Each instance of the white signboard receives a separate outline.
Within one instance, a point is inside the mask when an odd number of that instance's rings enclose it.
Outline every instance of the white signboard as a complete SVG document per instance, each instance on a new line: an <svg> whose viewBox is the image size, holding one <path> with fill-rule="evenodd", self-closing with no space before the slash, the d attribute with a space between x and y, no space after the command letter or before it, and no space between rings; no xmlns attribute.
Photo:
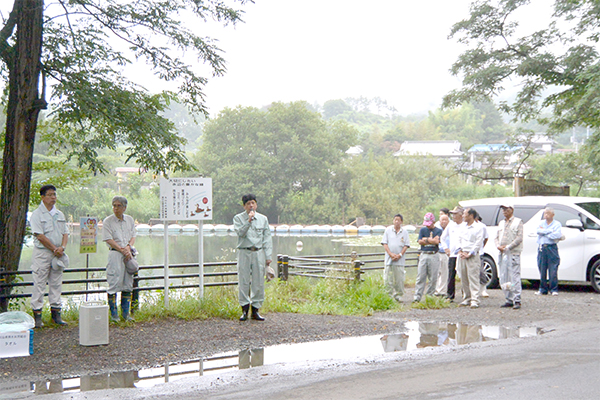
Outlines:
<svg viewBox="0 0 600 400"><path fill-rule="evenodd" d="M213 209L212 200L212 178L171 178L169 179L161 178L160 185L161 204L160 219L177 220L212 220L212 213Z"/></svg>
<svg viewBox="0 0 600 400"><path fill-rule="evenodd" d="M0 358L27 356L33 353L33 329L22 331L0 333Z"/></svg>

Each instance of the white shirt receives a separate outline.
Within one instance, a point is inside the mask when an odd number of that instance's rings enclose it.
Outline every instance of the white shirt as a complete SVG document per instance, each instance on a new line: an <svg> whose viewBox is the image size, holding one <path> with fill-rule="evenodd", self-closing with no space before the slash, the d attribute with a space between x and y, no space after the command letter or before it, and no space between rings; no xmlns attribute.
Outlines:
<svg viewBox="0 0 600 400"><path fill-rule="evenodd" d="M42 202L36 210L34 210L30 218L31 229L33 234L42 234L48 238L53 245L57 246L61 246L63 235L69 233L64 214L53 206L53 213L50 212ZM34 235L34 243L37 248L45 248L45 247Z"/></svg>
<svg viewBox="0 0 600 400"><path fill-rule="evenodd" d="M486 225L481 222L478 222L482 225L483 225L483 240L484 242L486 238L487 239L489 240L489 236ZM482 241L482 244L479 253L480 256L484 254L484 249L485 245Z"/></svg>
<svg viewBox="0 0 600 400"><path fill-rule="evenodd" d="M102 232L103 236L103 242L112 239L121 247L127 246L132 238L136 236L135 223L131 216L124 214L122 220L119 220L114 214L105 218L103 222Z"/></svg>
<svg viewBox="0 0 600 400"><path fill-rule="evenodd" d="M440 240L446 243L449 243L448 247L450 251L450 257L457 257L458 253L459 243L459 237L461 229L467 224L464 222L458 224L453 221L450 221L443 233Z"/></svg>
<svg viewBox="0 0 600 400"><path fill-rule="evenodd" d="M472 255L478 254L483 244L484 230L485 225L476 221L475 221L470 225L465 223L464 228L460 230L459 237L459 241L458 245L460 250L468 253Z"/></svg>
<svg viewBox="0 0 600 400"><path fill-rule="evenodd" d="M385 231L381 243L382 245L387 244L391 252L396 254L400 254L404 248L410 246L408 232L402 226L398 232L395 231L394 226L388 226ZM387 252L385 254L385 265L405 265L405 254L399 260L393 261Z"/></svg>

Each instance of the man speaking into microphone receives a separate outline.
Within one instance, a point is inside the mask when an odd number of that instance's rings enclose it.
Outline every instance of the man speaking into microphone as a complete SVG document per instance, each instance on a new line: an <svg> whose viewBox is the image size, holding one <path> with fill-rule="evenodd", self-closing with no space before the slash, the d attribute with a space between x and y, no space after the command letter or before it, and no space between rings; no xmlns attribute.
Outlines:
<svg viewBox="0 0 600 400"><path fill-rule="evenodd" d="M242 201L245 211L236 215L233 220L234 229L238 237L237 252L238 285L239 289L239 303L243 311L240 321L246 321L251 310L250 317L255 320L264 321L263 317L259 314L259 310L263 303L265 295L264 286L265 268L272 262L272 239L268 220L266 216L256 212L257 204L255 195L247 194L242 197Z"/></svg>

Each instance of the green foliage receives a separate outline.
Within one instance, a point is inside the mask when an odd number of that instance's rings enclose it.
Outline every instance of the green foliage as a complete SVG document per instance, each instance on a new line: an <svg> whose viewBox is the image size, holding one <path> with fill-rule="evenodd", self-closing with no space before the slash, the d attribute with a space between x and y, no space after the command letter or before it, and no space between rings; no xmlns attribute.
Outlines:
<svg viewBox="0 0 600 400"><path fill-rule="evenodd" d="M130 215L137 221L141 223L146 223L150 218L158 218L160 206L160 200L158 195L152 191L148 190L143 190L138 194L127 195L114 190L101 188L83 188L69 188L61 190L58 197L59 207L68 218L78 222L80 217L89 216L96 217L103 219L112 214L112 198L116 195L125 195L128 200L128 204L126 214Z"/></svg>
<svg viewBox="0 0 600 400"><path fill-rule="evenodd" d="M343 212L344 206L342 203L341 195L332 188L321 189L317 187L313 187L308 190L288 193L287 197L282 201L283 205L282 216L280 220L281 223L310 225L311 224L335 224L343 220Z"/></svg>
<svg viewBox="0 0 600 400"><path fill-rule="evenodd" d="M41 201L39 190L43 185L52 184L56 187L59 193L62 189L72 187L73 185L84 184L88 181L89 176L88 172L74 167L55 157L36 157L39 159L43 159L47 161L34 162L33 167L34 172L32 178L30 201L30 207L37 208Z"/></svg>
<svg viewBox="0 0 600 400"><path fill-rule="evenodd" d="M184 131L182 124L176 126L162 115L183 114L179 106L168 109L174 100L188 104L194 112L206 113L202 91L207 79L198 74L194 66L184 62L184 52L195 53L214 76L222 75L225 70L225 62L221 55L221 51L211 39L198 36L181 23L181 14L204 21L209 17L225 24L241 22L241 11L215 0L190 1L108 0L102 2L82 0L48 5L44 10L43 52L41 62L51 93L48 122L53 127L45 136L52 149L61 151L67 158L77 160L77 167L86 167L93 171L107 171L99 157L99 149L106 148L116 151L120 145L126 145L126 160L134 160L141 166L153 171L187 170L191 167L182 150L187 140L178 135L178 129ZM174 91L155 94L123 77L123 69L135 60L146 61L151 72L159 79L171 82ZM10 42L14 20L7 20L0 41ZM7 50L1 53L4 63L8 59ZM14 10L20 8L20 2L15 1ZM198 135L189 135L194 141ZM183 125L190 125L187 118Z"/></svg>
<svg viewBox="0 0 600 400"><path fill-rule="evenodd" d="M417 302L412 304L412 308L421 309L439 309L446 308L450 307L450 301L442 297L432 296L426 295L421 302Z"/></svg>
<svg viewBox="0 0 600 400"><path fill-rule="evenodd" d="M577 126L588 126L594 129L594 136L600 135L600 55L597 45L600 34L600 10L596 0L554 0L554 12L548 27L525 36L519 36L519 22L516 18L517 12L529 5L529 0L484 0L473 3L469 18L455 24L450 35L469 47L452 66L453 74L463 76L463 87L448 94L444 99L445 107L452 106L476 99L490 99L504 89L507 83L517 82L520 88L514 102L501 104L502 111L509 113L517 120L525 122L536 119L541 123L547 124L549 133L560 133ZM548 111L552 112L549 118L541 114Z"/></svg>
<svg viewBox="0 0 600 400"><path fill-rule="evenodd" d="M443 194L443 190L454 184L458 186L459 180L455 177L450 177L450 171L446 169L442 163L432 157L404 157L400 158L389 156L375 158L370 155L361 159L356 158L350 161L348 168L351 173L351 178L347 192L349 206L347 215L365 216L368 220L377 218L381 221L391 221L394 214L402 213L406 224L414 224L422 222L423 212L434 212L437 216L437 211L431 207L433 201Z"/></svg>
<svg viewBox="0 0 600 400"><path fill-rule="evenodd" d="M570 185L572 194L579 197L586 188L596 186L600 180L598 174L596 164L589 163L589 153L585 151L577 153L561 153L535 157L530 160L530 177L548 185L552 185L561 186Z"/></svg>
<svg viewBox="0 0 600 400"><path fill-rule="evenodd" d="M355 141L356 132L345 123L338 121L328 123L322 120L320 114L310 110L305 101L286 104L274 103L265 112L252 108L225 109L214 119L206 123L203 135L203 144L198 156L194 161L201 173L213 179L213 200L220 207L215 209L215 220L228 223L241 209L240 199L243 194L251 192L257 195L260 211L266 214L274 223L285 206L281 202L293 192L301 192L316 188L328 187L339 166L347 148Z"/></svg>
<svg viewBox="0 0 600 400"><path fill-rule="evenodd" d="M349 113L353 111L352 108L343 100L339 99L337 100L330 100L325 102L323 106L323 117L326 119L330 119L338 116L345 113Z"/></svg>
<svg viewBox="0 0 600 400"><path fill-rule="evenodd" d="M392 310L398 310L402 308L385 292L381 275L366 277L364 281L359 284L340 280L321 280L315 282L309 278L299 277L294 277L287 282L279 281L273 281L267 284L266 293L267 301L264 306L264 311L305 313L311 314L346 315L372 315L375 311Z"/></svg>

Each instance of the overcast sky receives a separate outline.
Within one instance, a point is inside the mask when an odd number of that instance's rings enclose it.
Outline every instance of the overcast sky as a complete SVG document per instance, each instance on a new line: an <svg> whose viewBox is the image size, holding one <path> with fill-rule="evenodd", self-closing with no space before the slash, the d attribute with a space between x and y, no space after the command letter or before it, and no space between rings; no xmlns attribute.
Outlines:
<svg viewBox="0 0 600 400"><path fill-rule="evenodd" d="M209 36L217 39L227 61L227 71L224 77L211 78L205 92L210 113L213 117L224 107L234 107L238 105L261 107L275 101L286 102L300 100L322 104L328 100L355 97L380 98L386 101L402 115L425 112L439 107L443 95L460 85L460 80L450 75L449 69L465 47L447 38L453 24L468 17L470 0L255 0L255 4L249 3L243 6L245 23L223 28L214 24L196 24L194 31L203 36ZM547 0L531 0L539 8L523 19L529 27L541 24L539 4L547 13L553 3ZM157 82L138 67L133 69L132 79L139 78L148 89L161 89ZM9 10L12 2L3 1L0 9Z"/></svg>
<svg viewBox="0 0 600 400"><path fill-rule="evenodd" d="M460 86L460 80L449 73L452 64L465 47L447 38L453 24L469 16L470 0L256 0L255 4L246 5L245 25L215 31L228 63L228 70L225 76L211 79L206 91L210 112L213 116L225 106L232 107L239 105L260 107L276 101L304 100L311 103L350 97L380 97L396 108L400 115L425 112L439 107L444 94ZM550 13L552 2L546 0L535 0L523 20L529 29L545 28L542 15Z"/></svg>
<svg viewBox="0 0 600 400"><path fill-rule="evenodd" d="M439 106L443 95L461 83L447 71L462 49L454 40L446 40L452 24L468 16L469 0L301 0L256 0L255 4L246 5L245 24L219 31L218 36L228 64L226 76L212 79L207 88L207 102L212 116L226 106L233 107L239 105L260 107L275 101L305 100L311 103L350 97L379 97L387 101L403 115L431 110Z"/></svg>

